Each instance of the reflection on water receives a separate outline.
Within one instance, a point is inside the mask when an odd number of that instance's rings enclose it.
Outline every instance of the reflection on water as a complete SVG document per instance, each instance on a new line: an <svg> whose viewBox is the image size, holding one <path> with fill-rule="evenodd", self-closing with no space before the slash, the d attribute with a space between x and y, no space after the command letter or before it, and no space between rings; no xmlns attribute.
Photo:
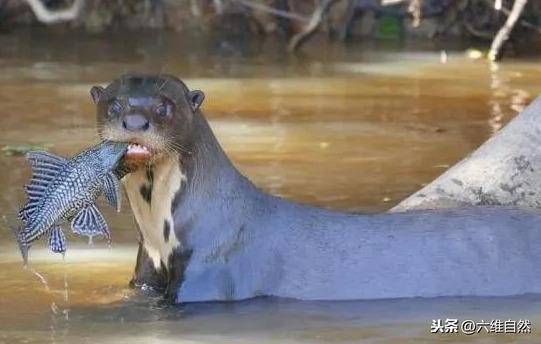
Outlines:
<svg viewBox="0 0 541 344"><path fill-rule="evenodd" d="M510 60L494 68L481 61L466 61L460 53L449 53L446 65L440 63L440 50L410 51L327 45L323 52L317 45L300 57L285 57L273 42L262 42L260 48L267 54L247 53L224 58L218 52L204 53L209 43L201 39L188 44L175 35L141 35L138 41L122 35L113 35L105 42L97 37L48 36L32 31L14 36L0 36L0 121L2 130L0 145L32 144L45 146L58 153L70 155L96 141L94 111L87 91L93 83L104 83L122 72L138 70L173 73L187 79L188 86L206 91L204 108L218 137L237 166L261 187L273 193L316 205L352 211L378 211L387 209L434 178L489 137L519 111L540 91L537 82L541 74L535 62ZM136 234L133 217L126 207L119 215L101 203L113 230L115 245L111 250L101 242L89 249L80 239L71 238L66 260L47 252L43 242L31 249L32 270L23 270L9 231L0 231L0 343L95 343L210 343L387 342L399 339L413 343L439 341L508 342L511 336L437 336L428 334L431 318L513 319L528 318L533 322L534 334L517 338L538 343L539 297L487 299L475 298L397 300L343 303L307 303L279 300L260 300L235 304L190 305L178 308L165 307L156 299L136 295L126 287L134 265ZM0 154L1 210L11 219L24 198L21 187L30 175L24 159Z"/></svg>
<svg viewBox="0 0 541 344"><path fill-rule="evenodd" d="M346 302L303 302L290 300L260 299L235 303L213 303L189 304L176 307L165 306L158 297L140 295L125 288L125 280L121 276L128 276L128 258L136 253L130 248L117 247L111 252L99 252L99 257L93 254L84 259L82 253L89 253L88 249L80 248L75 249L80 256L66 263L54 262L50 255L38 254L40 260L34 267L49 279L47 289L29 273L21 270L18 260L2 263L2 279L5 283L0 293L0 342L7 343L130 343L344 343L377 342L429 343L438 339L446 342L503 343L510 342L538 343L540 339L535 326L541 322L539 312L541 297L528 295L519 297L497 298L472 298L405 299ZM492 334L488 335L430 334L431 319L448 319L446 318L477 321L529 319L533 323L534 333L517 335Z"/></svg>

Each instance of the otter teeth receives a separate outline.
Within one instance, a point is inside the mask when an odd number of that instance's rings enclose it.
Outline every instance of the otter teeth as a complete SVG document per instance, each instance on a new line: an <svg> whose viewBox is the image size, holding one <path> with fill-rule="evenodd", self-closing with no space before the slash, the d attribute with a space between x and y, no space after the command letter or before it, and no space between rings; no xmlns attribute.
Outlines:
<svg viewBox="0 0 541 344"><path fill-rule="evenodd" d="M129 144L128 148L128 152L133 153L150 153L149 149L145 146L137 144Z"/></svg>

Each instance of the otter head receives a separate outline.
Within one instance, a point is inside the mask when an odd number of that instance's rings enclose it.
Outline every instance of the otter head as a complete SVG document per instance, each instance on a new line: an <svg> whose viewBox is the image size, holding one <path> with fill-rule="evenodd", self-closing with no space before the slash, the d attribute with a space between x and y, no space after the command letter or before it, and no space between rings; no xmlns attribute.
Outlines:
<svg viewBox="0 0 541 344"><path fill-rule="evenodd" d="M193 119L204 98L204 94L199 90L190 91L182 81L175 77L167 75L124 75L110 84L105 88L94 86L90 93L97 106L97 113L98 131L101 138L105 140L130 143L125 159L135 163L152 161L172 153L189 154Z"/></svg>

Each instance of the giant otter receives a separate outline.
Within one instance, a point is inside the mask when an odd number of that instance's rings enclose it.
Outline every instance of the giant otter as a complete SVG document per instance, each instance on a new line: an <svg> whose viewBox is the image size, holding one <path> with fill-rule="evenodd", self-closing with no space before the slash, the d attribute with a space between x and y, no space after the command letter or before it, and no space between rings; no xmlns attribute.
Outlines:
<svg viewBox="0 0 541 344"><path fill-rule="evenodd" d="M104 88L95 87L90 91L96 104L99 133L103 139L132 143L124 159L130 171L123 182L141 234L139 253L132 284L149 286L164 293L167 299L177 302L238 300L261 296L272 296L312 300L334 300L471 295L491 296L541 292L541 247L540 212L511 209L476 208L459 210L418 211L406 213L370 215L347 214L299 204L265 193L256 187L235 168L220 146L200 109L204 96L201 91L190 91L180 79L166 75L124 75Z"/></svg>

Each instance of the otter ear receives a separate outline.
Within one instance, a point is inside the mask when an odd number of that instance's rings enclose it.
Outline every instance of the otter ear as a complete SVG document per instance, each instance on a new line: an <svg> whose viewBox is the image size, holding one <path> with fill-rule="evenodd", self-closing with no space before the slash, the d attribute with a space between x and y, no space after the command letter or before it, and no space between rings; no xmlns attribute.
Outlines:
<svg viewBox="0 0 541 344"><path fill-rule="evenodd" d="M205 95L202 91L198 90L193 90L188 93L189 100L193 111L197 111L197 110L201 105L205 97Z"/></svg>
<svg viewBox="0 0 541 344"><path fill-rule="evenodd" d="M105 90L103 87L99 86L95 86L91 88L90 93L92 97L95 104L99 103L98 102L101 98Z"/></svg>

